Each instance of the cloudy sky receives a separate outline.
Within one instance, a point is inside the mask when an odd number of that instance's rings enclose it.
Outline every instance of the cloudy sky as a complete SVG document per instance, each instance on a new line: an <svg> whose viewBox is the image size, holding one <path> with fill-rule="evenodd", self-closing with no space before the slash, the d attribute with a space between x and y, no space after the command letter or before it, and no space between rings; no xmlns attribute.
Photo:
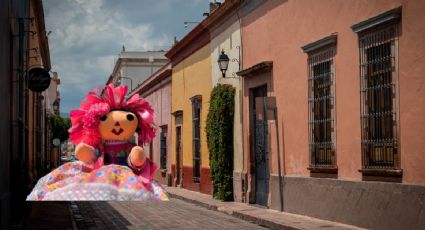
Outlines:
<svg viewBox="0 0 425 230"><path fill-rule="evenodd" d="M60 91L61 95L61 113L69 114L70 110L77 109L81 101L88 91L105 84L113 69L115 61L124 44L127 51L169 50L175 35L179 40L193 28L193 24L185 29L183 21L201 21L203 18L202 14L208 11L209 0L43 0L45 17L46 31L53 31L49 36L49 42L52 65L52 71L57 71L61 79Z"/></svg>

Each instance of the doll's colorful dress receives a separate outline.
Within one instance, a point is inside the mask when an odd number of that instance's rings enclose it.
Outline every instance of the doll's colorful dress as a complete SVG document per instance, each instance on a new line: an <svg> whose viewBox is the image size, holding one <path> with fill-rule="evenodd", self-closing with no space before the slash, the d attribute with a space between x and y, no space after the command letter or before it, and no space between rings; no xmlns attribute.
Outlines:
<svg viewBox="0 0 425 230"><path fill-rule="evenodd" d="M146 159L145 164L139 168L132 166L127 158L129 150L135 145L127 142L110 142L99 145L100 155L95 164L91 167L80 161L66 163L51 172L39 180L32 192L28 195L27 200L127 200L137 200L141 201L148 200L168 200L168 196L160 185L153 180L153 173L157 170L157 166L150 160Z"/></svg>

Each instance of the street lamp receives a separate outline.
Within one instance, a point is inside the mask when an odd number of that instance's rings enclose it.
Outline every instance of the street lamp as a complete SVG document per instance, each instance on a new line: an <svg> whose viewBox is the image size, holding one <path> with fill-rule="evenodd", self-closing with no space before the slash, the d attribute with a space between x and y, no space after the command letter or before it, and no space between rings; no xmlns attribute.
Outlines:
<svg viewBox="0 0 425 230"><path fill-rule="evenodd" d="M222 77L225 78L225 74L228 68L229 61L229 57L225 54L223 49L222 50L220 56L219 54L218 62L217 60L221 73L222 71Z"/></svg>
<svg viewBox="0 0 425 230"><path fill-rule="evenodd" d="M57 115L59 115L59 102L57 98L53 103L52 105L53 107L54 113Z"/></svg>
<svg viewBox="0 0 425 230"><path fill-rule="evenodd" d="M127 77L123 77L121 76L119 80L120 85L122 82L121 80L122 78L130 80L130 91L132 91L132 78Z"/></svg>
<svg viewBox="0 0 425 230"><path fill-rule="evenodd" d="M184 23L184 27L187 28L188 26L188 24L198 24L201 22L191 22L185 21Z"/></svg>

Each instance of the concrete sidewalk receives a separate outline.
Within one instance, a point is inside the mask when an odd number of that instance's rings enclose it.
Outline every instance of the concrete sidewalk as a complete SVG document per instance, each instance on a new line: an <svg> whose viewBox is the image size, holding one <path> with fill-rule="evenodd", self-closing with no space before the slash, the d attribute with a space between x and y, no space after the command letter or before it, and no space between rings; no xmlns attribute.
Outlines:
<svg viewBox="0 0 425 230"><path fill-rule="evenodd" d="M170 197L181 199L204 207L224 213L249 221L265 226L272 229L288 229L292 230L305 229L324 229L322 228L331 229L363 229L358 227L309 217L263 208L238 202L223 202L213 199L211 195L204 194L180 188L164 186L164 189L169 193Z"/></svg>

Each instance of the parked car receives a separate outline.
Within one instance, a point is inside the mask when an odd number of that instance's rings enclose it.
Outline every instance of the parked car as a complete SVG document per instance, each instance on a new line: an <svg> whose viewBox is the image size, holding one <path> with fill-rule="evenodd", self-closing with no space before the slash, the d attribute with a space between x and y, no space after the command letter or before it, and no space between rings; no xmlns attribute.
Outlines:
<svg viewBox="0 0 425 230"><path fill-rule="evenodd" d="M71 161L71 158L70 158L66 156L61 156L61 161L62 163Z"/></svg>
<svg viewBox="0 0 425 230"><path fill-rule="evenodd" d="M73 161L78 161L74 155L71 155L70 160L70 161L75 162Z"/></svg>

